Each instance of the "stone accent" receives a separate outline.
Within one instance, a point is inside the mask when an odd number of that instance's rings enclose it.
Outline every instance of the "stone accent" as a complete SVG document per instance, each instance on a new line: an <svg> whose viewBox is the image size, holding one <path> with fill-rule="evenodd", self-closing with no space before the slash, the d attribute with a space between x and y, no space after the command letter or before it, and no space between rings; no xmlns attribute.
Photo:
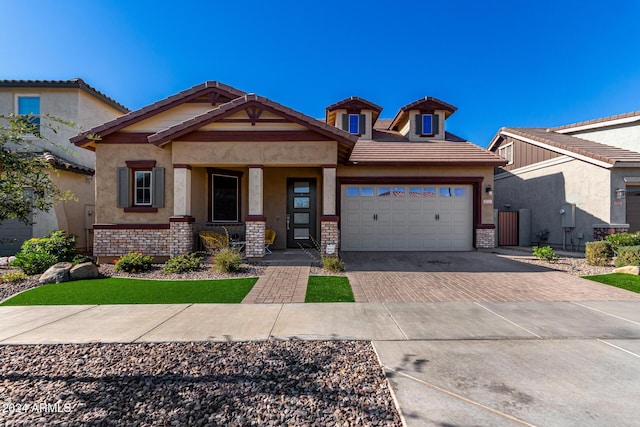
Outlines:
<svg viewBox="0 0 640 427"><path fill-rule="evenodd" d="M262 258L265 253L265 237L266 221L246 221L246 228L245 236L246 240L245 255L248 258Z"/></svg>
<svg viewBox="0 0 640 427"><path fill-rule="evenodd" d="M321 252L323 256L338 256L339 240L338 221L321 221ZM327 245L333 245L335 249L331 254L327 254Z"/></svg>
<svg viewBox="0 0 640 427"><path fill-rule="evenodd" d="M593 239L596 241L604 240L608 235L627 233L629 229L629 224L595 224L594 226Z"/></svg>
<svg viewBox="0 0 640 427"><path fill-rule="evenodd" d="M77 280L92 279L99 277L99 271L96 265L91 262L85 262L87 263L82 263L75 266L70 269L69 273L71 281Z"/></svg>
<svg viewBox="0 0 640 427"><path fill-rule="evenodd" d="M194 227L193 222L183 222L185 221L175 222L171 221L170 224L170 233L171 237L170 248L170 256L173 257L179 255L190 253L194 250Z"/></svg>
<svg viewBox="0 0 640 427"><path fill-rule="evenodd" d="M150 256L166 257L170 256L171 236L171 229L106 229L96 228L94 231L94 256L103 257L119 257L133 251L140 252Z"/></svg>
<svg viewBox="0 0 640 427"><path fill-rule="evenodd" d="M70 276L69 272L73 266L71 262L61 262L55 264L49 268L40 276L39 281L40 284L46 284L66 282L70 280Z"/></svg>
<svg viewBox="0 0 640 427"><path fill-rule="evenodd" d="M480 249L493 248L495 247L495 229L479 228L476 231L476 248Z"/></svg>

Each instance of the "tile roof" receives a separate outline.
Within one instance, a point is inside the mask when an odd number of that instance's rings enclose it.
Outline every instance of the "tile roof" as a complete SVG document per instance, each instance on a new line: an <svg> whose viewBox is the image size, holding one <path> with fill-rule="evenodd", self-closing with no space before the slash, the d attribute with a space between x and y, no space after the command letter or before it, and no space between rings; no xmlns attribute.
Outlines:
<svg viewBox="0 0 640 427"><path fill-rule="evenodd" d="M70 80L0 80L0 87L15 88L77 88L83 90L88 93L123 113L129 112L130 110L124 106L88 84L78 77Z"/></svg>
<svg viewBox="0 0 640 427"><path fill-rule="evenodd" d="M229 99L234 99L247 93L216 81L208 81L151 104L88 130L72 138L71 142L79 146L82 146L91 142L88 136L94 134L103 137L151 116L167 110L187 101L212 92L223 94Z"/></svg>
<svg viewBox="0 0 640 427"><path fill-rule="evenodd" d="M427 96L428 97L421 98L406 105L400 108L396 115L389 124L387 128L391 129L396 128L401 121L408 115L410 110L445 110L445 119L447 118L457 110L457 107L433 97Z"/></svg>
<svg viewBox="0 0 640 427"><path fill-rule="evenodd" d="M331 111L342 108L351 108L351 106L358 106L358 108L370 109L378 112L382 111L383 108L363 98L355 96L351 96L351 97L344 99L333 104L325 108L327 111Z"/></svg>
<svg viewBox="0 0 640 427"><path fill-rule="evenodd" d="M368 141L357 141L348 161L360 164L373 164L380 165L384 164L439 165L460 166L469 165L496 166L505 165L506 161L501 157L478 146L469 142L438 141L434 142L390 142Z"/></svg>
<svg viewBox="0 0 640 427"><path fill-rule="evenodd" d="M65 159L57 155L55 155L49 152L43 152L41 153L45 160L49 163L55 168L60 170L64 170L77 173L84 175L89 175L91 176L95 174L95 170L93 169Z"/></svg>
<svg viewBox="0 0 640 427"><path fill-rule="evenodd" d="M623 166L624 163L640 163L640 153L588 140L565 134L555 132L545 128L501 128L500 134L508 133L533 140L556 148L614 166Z"/></svg>
<svg viewBox="0 0 640 427"><path fill-rule="evenodd" d="M554 131L571 130L569 129L590 125L601 124L606 125L606 123L618 120L636 117L640 120L640 111L636 111L601 118L583 121L571 124L564 125L551 128L549 129Z"/></svg>

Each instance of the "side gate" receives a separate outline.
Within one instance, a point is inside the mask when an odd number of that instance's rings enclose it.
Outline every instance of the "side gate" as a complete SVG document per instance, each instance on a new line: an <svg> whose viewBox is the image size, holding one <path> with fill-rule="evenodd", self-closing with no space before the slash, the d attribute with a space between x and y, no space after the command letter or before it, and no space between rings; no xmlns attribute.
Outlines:
<svg viewBox="0 0 640 427"><path fill-rule="evenodd" d="M502 212L498 212L498 246L518 246L519 242L518 230L519 228L519 212L515 211L506 211Z"/></svg>

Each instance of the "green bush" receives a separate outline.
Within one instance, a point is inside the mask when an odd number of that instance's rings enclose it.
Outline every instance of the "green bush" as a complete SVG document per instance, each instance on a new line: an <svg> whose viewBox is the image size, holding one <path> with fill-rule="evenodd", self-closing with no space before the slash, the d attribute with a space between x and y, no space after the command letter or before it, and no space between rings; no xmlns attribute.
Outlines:
<svg viewBox="0 0 640 427"><path fill-rule="evenodd" d="M201 256L195 253L190 253L176 256L169 259L165 264L162 271L166 274L175 273L180 273L194 271L198 270L201 266L202 258Z"/></svg>
<svg viewBox="0 0 640 427"><path fill-rule="evenodd" d="M95 260L91 257L84 255L77 254L71 261L74 266L80 264L88 262L94 263L95 265Z"/></svg>
<svg viewBox="0 0 640 427"><path fill-rule="evenodd" d="M213 257L213 268L219 271L227 273L232 273L239 272L241 268L241 264L243 259L239 251L235 249L227 247L219 250Z"/></svg>
<svg viewBox="0 0 640 427"><path fill-rule="evenodd" d="M640 232L635 233L627 233L615 234L607 236L605 240L611 243L611 246L614 253L618 255L619 248L627 246L640 246Z"/></svg>
<svg viewBox="0 0 640 427"><path fill-rule="evenodd" d="M615 264L616 267L620 267L632 265L633 266L640 266L640 246L622 246L619 247L617 256Z"/></svg>
<svg viewBox="0 0 640 427"><path fill-rule="evenodd" d="M322 256L322 262L323 268L328 271L335 272L339 272L344 271L344 265L342 261L338 257Z"/></svg>
<svg viewBox="0 0 640 427"><path fill-rule="evenodd" d="M128 273L144 272L150 270L152 263L152 259L150 256L146 256L141 252L129 252L129 253L119 258L115 263L115 270L121 272L130 272Z"/></svg>
<svg viewBox="0 0 640 427"><path fill-rule="evenodd" d="M613 252L612 250L611 243L606 240L601 241L586 242L585 257L588 264L594 266L604 266L608 264L613 256Z"/></svg>
<svg viewBox="0 0 640 427"><path fill-rule="evenodd" d="M533 255L540 259L543 259L549 262L552 262L561 258L554 252L550 246L545 246L543 247L533 247Z"/></svg>
<svg viewBox="0 0 640 427"><path fill-rule="evenodd" d="M47 236L40 238L33 238L24 242L21 248L21 251L16 254L16 259L10 264L19 268L27 275L41 274L54 264L65 261L72 261L77 254L77 250L75 244L75 236L67 236L64 231L53 231Z"/></svg>
<svg viewBox="0 0 640 427"><path fill-rule="evenodd" d="M0 279L0 283L14 283L19 282L25 279L26 277L25 273L19 272L7 272L7 273L1 276Z"/></svg>

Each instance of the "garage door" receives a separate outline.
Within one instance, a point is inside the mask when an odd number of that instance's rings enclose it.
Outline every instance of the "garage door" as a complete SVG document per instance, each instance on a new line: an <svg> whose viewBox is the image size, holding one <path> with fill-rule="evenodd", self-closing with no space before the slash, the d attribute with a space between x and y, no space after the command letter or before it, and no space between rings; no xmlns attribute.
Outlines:
<svg viewBox="0 0 640 427"><path fill-rule="evenodd" d="M33 228L32 224L26 225L16 219L7 219L0 226L0 256L8 256L15 255L20 249L24 241L33 237Z"/></svg>
<svg viewBox="0 0 640 427"><path fill-rule="evenodd" d="M341 249L347 251L466 251L473 249L472 224L472 187L463 185L390 185L343 185L341 198Z"/></svg>

